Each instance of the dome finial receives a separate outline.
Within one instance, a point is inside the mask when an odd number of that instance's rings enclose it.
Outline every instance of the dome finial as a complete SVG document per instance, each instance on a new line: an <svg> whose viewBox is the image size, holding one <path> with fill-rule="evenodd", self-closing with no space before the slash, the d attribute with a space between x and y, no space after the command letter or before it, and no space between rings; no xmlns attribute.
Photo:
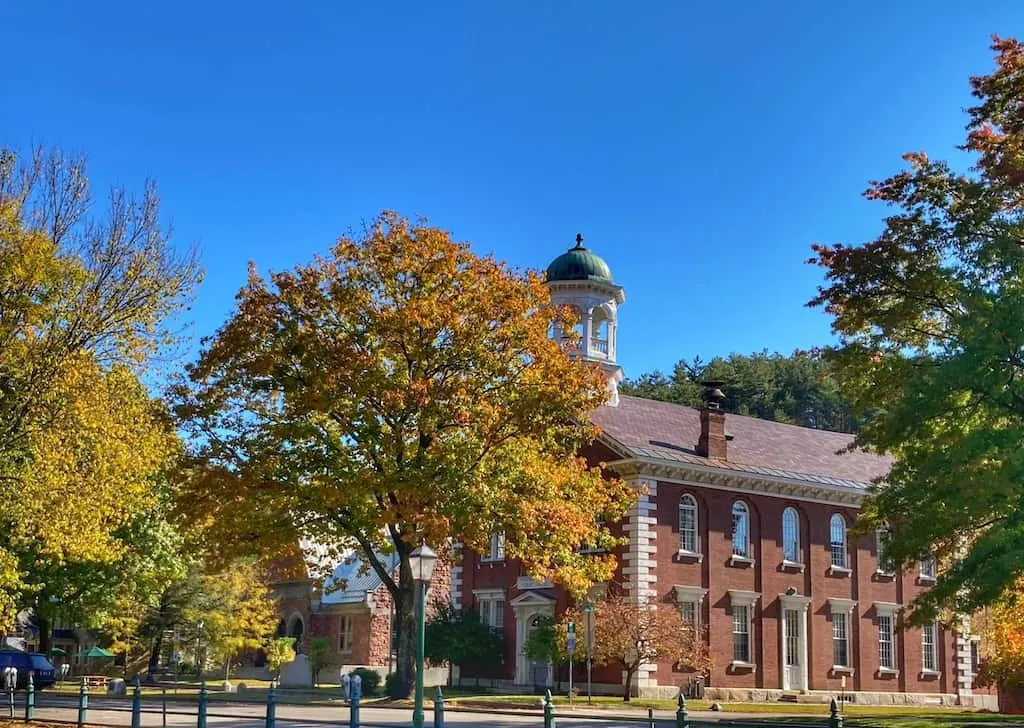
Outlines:
<svg viewBox="0 0 1024 728"><path fill-rule="evenodd" d="M583 236L581 233L577 233L575 238L576 244L575 249L583 249Z"/></svg>

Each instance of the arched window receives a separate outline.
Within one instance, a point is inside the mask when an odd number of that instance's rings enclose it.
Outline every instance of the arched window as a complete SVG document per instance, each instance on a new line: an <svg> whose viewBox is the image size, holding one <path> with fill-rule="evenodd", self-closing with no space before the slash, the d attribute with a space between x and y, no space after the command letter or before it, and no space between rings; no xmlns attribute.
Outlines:
<svg viewBox="0 0 1024 728"><path fill-rule="evenodd" d="M799 515L795 508L788 507L783 511L782 524L783 554L783 559L788 562L795 563L801 563L801 559L799 525Z"/></svg>
<svg viewBox="0 0 1024 728"><path fill-rule="evenodd" d="M693 495L685 494L680 498L679 511L680 550L689 553L697 553L699 549L698 544L698 524L697 505Z"/></svg>
<svg viewBox="0 0 1024 728"><path fill-rule="evenodd" d="M751 558L749 516L749 512L746 504L741 501L736 501L732 508L732 538L733 554L745 558Z"/></svg>
<svg viewBox="0 0 1024 728"><path fill-rule="evenodd" d="M846 523L842 515L838 514L834 514L831 519L830 524L830 542L831 560L832 566L847 569Z"/></svg>

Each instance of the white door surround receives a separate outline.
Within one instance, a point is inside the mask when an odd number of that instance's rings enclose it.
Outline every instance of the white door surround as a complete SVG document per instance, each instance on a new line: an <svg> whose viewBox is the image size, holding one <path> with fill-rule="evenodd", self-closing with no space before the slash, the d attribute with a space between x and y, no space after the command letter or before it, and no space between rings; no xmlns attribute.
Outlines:
<svg viewBox="0 0 1024 728"><path fill-rule="evenodd" d="M525 643L529 635L532 624L535 618L541 616L554 617L555 599L542 592L529 591L513 599L510 603L514 613L516 634L515 667L515 683L519 685L534 685L534 680L531 671L531 661L526 658L524 654ZM549 664L547 672L547 687L553 686L553 672Z"/></svg>
<svg viewBox="0 0 1024 728"><path fill-rule="evenodd" d="M784 594L779 596L780 604L780 616L781 686L783 690L804 691L808 690L807 639L807 616L810 598L795 594Z"/></svg>

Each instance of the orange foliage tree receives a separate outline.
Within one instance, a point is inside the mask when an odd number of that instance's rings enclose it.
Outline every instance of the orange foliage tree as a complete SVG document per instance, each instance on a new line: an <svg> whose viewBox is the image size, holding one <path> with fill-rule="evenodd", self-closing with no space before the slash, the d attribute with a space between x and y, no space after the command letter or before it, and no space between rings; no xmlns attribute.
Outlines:
<svg viewBox="0 0 1024 728"><path fill-rule="evenodd" d="M706 674L711 666L709 652L701 634L685 621L678 606L669 604L643 604L622 595L615 595L597 603L594 618L594 660L597 665L619 665L625 673L623 700L630 701L633 679L642 664L668 660L681 669L698 674Z"/></svg>
<svg viewBox="0 0 1024 728"><path fill-rule="evenodd" d="M535 578L551 578L577 595L613 573L614 557L579 554L581 543L614 546L615 540L599 522L619 518L634 498L628 486L587 465L576 453L596 435L586 416L608 396L601 372L555 344L548 331L570 314L553 308L540 275L514 271L490 257L479 257L444 231L385 212L358 238L343 236L326 257L264 279L251 267L248 283L238 295L238 309L209 343L176 392L183 425L193 436L195 459L187 502L195 521L221 543L274 552L303 537L336 552L354 547L392 593L398 618L398 683L407 694L413 667L414 589L409 554L422 541L439 549L451 538L483 552L493 532L504 532L507 558L518 559ZM379 555L397 554L397 575Z"/></svg>

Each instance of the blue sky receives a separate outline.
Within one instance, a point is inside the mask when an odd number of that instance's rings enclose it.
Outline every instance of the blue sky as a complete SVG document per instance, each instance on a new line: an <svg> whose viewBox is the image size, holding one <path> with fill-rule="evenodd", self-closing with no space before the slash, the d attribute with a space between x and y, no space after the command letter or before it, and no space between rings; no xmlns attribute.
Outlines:
<svg viewBox="0 0 1024 728"><path fill-rule="evenodd" d="M962 137L963 107L970 103L967 77L992 68L989 35L1021 33L1024 4L1009 0L967 4L942 0L889 2L620 2L589 0L409 3L75 2L0 3L0 42L5 50L4 82L0 86L0 145L54 144L89 154L94 180L138 187L148 175L156 179L179 243L198 242L208 274L194 310L196 335L210 334L229 312L250 258L263 270L289 267L327 249L338 234L385 208L421 215L516 266L543 267L583 232L588 246L606 258L628 298L621 310L619 353L628 377L654 368L669 369L680 357L813 346L830 341L826 316L803 308L820 277L805 261L812 241L862 242L877 233L884 210L859 198L867 182L896 170L907 149L948 157Z"/></svg>

